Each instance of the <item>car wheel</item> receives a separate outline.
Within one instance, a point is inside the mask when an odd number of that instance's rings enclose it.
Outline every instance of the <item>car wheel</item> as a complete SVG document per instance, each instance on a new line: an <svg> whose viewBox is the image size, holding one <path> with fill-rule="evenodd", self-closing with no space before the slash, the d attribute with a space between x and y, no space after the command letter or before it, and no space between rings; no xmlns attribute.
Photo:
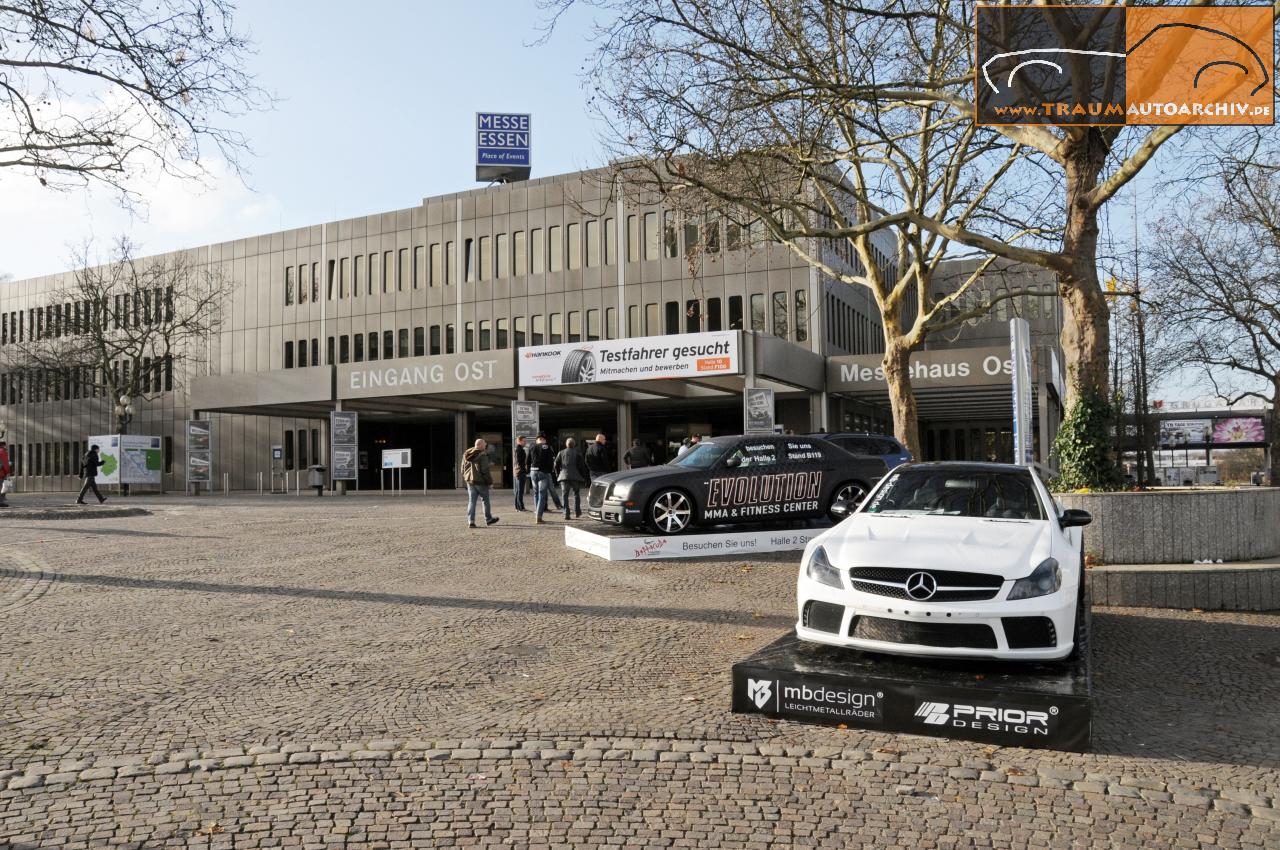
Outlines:
<svg viewBox="0 0 1280 850"><path fill-rule="evenodd" d="M857 504L864 498L867 492L867 488L857 482L845 482L837 487L834 491L827 512L829 518L834 521L838 521L843 518L832 513L831 508L838 502L843 500Z"/></svg>
<svg viewBox="0 0 1280 850"><path fill-rule="evenodd" d="M562 369L562 377L561 382L566 384L577 383L590 383L594 381L596 373L596 360L592 351L582 350L574 350L565 358Z"/></svg>
<svg viewBox="0 0 1280 850"><path fill-rule="evenodd" d="M650 503L648 514L649 523L657 532L665 534L679 534L686 530L691 524L693 516L693 503L689 496L681 490L667 489L659 492Z"/></svg>

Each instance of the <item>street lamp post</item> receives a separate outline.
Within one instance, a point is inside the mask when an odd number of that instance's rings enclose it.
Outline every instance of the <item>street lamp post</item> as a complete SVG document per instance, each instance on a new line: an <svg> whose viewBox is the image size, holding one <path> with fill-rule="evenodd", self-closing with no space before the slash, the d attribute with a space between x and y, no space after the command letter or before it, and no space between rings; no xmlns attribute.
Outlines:
<svg viewBox="0 0 1280 850"><path fill-rule="evenodd" d="M124 434L133 418L134 409L127 395L120 395L114 410L117 426L117 433ZM128 484L121 482L118 486L120 494L126 497L129 493Z"/></svg>

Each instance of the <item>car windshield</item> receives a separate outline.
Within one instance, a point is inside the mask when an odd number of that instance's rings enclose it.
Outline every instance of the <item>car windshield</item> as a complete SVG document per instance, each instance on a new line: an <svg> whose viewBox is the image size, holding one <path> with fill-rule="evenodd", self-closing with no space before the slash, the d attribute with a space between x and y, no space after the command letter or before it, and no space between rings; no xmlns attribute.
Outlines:
<svg viewBox="0 0 1280 850"><path fill-rule="evenodd" d="M918 468L894 472L863 509L869 513L919 513L931 515L1003 519L1038 520L1045 518L1029 472L934 468Z"/></svg>
<svg viewBox="0 0 1280 850"><path fill-rule="evenodd" d="M705 469L711 467L725 451L725 447L709 441L701 441L682 456L672 460L669 464L695 469Z"/></svg>

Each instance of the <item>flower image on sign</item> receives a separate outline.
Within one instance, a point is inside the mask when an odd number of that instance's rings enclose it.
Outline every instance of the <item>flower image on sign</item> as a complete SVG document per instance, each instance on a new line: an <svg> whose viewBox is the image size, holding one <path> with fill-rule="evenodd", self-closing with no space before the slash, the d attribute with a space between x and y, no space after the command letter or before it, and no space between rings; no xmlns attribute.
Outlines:
<svg viewBox="0 0 1280 850"><path fill-rule="evenodd" d="M1214 425L1212 442L1216 444L1249 443L1262 443L1266 441L1265 430L1262 419L1254 417L1239 417L1217 420Z"/></svg>

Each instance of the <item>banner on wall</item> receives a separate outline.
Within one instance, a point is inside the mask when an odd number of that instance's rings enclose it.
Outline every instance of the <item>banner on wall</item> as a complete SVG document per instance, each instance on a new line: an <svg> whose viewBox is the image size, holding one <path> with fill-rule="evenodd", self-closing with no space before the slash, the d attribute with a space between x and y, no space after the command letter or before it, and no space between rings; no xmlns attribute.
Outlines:
<svg viewBox="0 0 1280 850"><path fill-rule="evenodd" d="M519 386L542 386L674 378L697 378L738 374L741 370L738 330L633 338L622 340L603 340L525 347L518 351Z"/></svg>

